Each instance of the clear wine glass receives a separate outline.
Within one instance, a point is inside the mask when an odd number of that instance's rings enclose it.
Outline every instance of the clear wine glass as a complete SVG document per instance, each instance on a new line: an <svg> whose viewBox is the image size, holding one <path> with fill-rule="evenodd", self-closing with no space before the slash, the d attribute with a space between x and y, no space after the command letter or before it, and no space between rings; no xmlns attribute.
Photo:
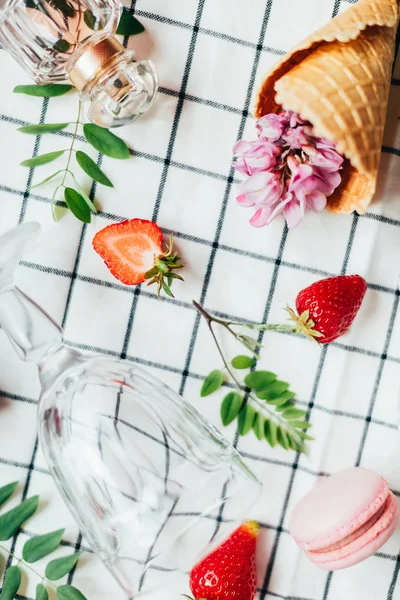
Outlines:
<svg viewBox="0 0 400 600"><path fill-rule="evenodd" d="M38 235L40 228L36 223L26 223L0 237L0 323L22 359L37 362L42 389L38 412L39 439L51 472L62 496L92 548L101 558L129 597L169 586L166 578L173 570L187 571L211 543L215 543L242 519L261 491L260 483L230 443L189 404L170 388L144 370L126 361L81 353L62 344L62 330L43 310L13 284L13 275L26 245Z"/></svg>

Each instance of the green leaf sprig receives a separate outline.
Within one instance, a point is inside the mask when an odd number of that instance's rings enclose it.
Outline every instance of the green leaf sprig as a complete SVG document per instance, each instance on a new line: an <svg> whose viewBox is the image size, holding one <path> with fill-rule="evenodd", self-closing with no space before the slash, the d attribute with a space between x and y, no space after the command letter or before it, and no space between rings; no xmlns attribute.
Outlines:
<svg viewBox="0 0 400 600"><path fill-rule="evenodd" d="M0 548L19 564L8 567L5 573L0 594L0 600L12 600L17 596L21 583L21 565L23 565L40 579L40 583L36 586L36 600L49 600L48 587L53 588L58 600L86 600L85 596L75 587L71 585L63 585L57 586L53 582L61 579L73 569L82 553L80 552L50 561L47 565L44 576L30 565L52 553L59 547L65 530L60 529L45 534L32 537L24 544L22 551L22 557L18 557L0 543ZM35 514L39 505L39 496L32 496L4 514L0 515L0 541L7 541L16 534L24 523ZM13 495L19 482L14 482L0 488L0 507Z"/></svg>
<svg viewBox="0 0 400 600"><path fill-rule="evenodd" d="M74 174L72 166L72 160L74 156L77 166L92 179L98 183L107 187L113 187L111 180L89 155L82 151L74 149L80 127L82 126L84 136L89 144L102 154L117 159L130 159L130 150L124 141L110 131L91 123L81 124L82 103L79 101L76 121L70 122L37 124L27 125L19 128L20 132L25 134L39 136L61 132L71 125L75 126L69 148L39 155L22 161L21 165L28 168L36 168L54 161L65 155L67 156L66 166L56 171L32 187L35 188L48 183L54 179L59 178L60 182L55 189L52 195L51 202L53 217L57 221L56 201L59 191L63 189L63 199L68 208L77 219L85 223L91 223L91 214L96 214L97 210L93 201L79 184ZM65 95L73 89L73 85L63 84L51 84L37 85L21 85L14 88L15 93L38 97L57 97ZM126 36L137 35L145 30L142 24L124 8L116 33ZM73 17L75 9L67 0L52 0L53 8L60 11L65 18ZM100 27L93 14L86 14L91 11L86 11L84 17L86 24L93 29ZM69 50L69 48L55 48L60 52ZM65 40L60 40L56 43L60 45ZM33 8L37 7L33 2Z"/></svg>
<svg viewBox="0 0 400 600"><path fill-rule="evenodd" d="M220 412L223 425L227 426L236 420L239 434L243 436L252 431L259 440L265 439L272 447L278 445L287 450L291 449L300 452L307 452L306 441L314 439L306 433L311 426L306 419L306 411L297 408L294 402L295 393L290 390L289 384L278 379L276 374L262 370L252 370L261 345L255 338L243 333L243 328L260 331L269 329L296 332L295 328L289 325L247 324L223 320L211 315L195 301L193 301L195 308L206 321L225 368L213 370L204 380L200 393L203 398L218 390L228 378L236 389L228 392L222 400ZM214 323L220 325L251 352L253 356L237 355L229 364L224 355L213 328ZM234 371L247 371L242 381Z"/></svg>

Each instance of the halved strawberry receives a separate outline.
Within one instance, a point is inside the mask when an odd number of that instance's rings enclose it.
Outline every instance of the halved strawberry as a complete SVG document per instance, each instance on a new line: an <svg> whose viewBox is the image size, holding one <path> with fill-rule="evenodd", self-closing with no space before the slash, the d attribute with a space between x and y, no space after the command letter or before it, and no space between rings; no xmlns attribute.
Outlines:
<svg viewBox="0 0 400 600"><path fill-rule="evenodd" d="M133 219L107 226L96 234L93 240L93 246L96 252L100 255L111 272L118 280L127 285L136 285L148 280L148 285L158 283L158 296L163 288L166 294L173 297L170 287L174 278L184 280L181 276L172 271L182 268L181 260L173 250L173 236L171 235L167 248L163 251L162 231L156 224L147 220Z"/></svg>

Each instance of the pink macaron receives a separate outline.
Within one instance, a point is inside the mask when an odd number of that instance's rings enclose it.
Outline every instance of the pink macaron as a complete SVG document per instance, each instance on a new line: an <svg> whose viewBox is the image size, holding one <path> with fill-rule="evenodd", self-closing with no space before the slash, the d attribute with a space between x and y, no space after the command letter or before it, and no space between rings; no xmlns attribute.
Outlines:
<svg viewBox="0 0 400 600"><path fill-rule="evenodd" d="M295 506L289 520L289 530L299 547L303 549L310 560L319 568L331 571L346 568L356 564L372 555L388 540L395 530L399 516L397 502L385 479L373 471L365 468L350 468L326 478L320 479L313 489Z"/></svg>

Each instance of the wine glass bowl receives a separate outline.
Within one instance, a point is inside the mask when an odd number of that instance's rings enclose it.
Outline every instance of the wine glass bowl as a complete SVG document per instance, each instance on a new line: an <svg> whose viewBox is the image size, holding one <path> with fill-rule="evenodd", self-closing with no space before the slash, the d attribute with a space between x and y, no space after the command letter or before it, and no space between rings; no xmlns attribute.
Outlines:
<svg viewBox="0 0 400 600"><path fill-rule="evenodd" d="M37 230L28 223L0 239L0 254L9 258L0 267L0 279L6 274L7 286L0 289L0 322L22 359L37 362L42 391L38 409L39 440L50 470L62 496L92 549L98 554L129 597L168 585L166 579L173 570L187 572L212 542L216 543L248 515L248 510L261 491L261 485L231 444L183 398L151 374L131 362L78 352L61 344L61 330L45 312L12 283L12 267L17 265L23 245Z"/></svg>

